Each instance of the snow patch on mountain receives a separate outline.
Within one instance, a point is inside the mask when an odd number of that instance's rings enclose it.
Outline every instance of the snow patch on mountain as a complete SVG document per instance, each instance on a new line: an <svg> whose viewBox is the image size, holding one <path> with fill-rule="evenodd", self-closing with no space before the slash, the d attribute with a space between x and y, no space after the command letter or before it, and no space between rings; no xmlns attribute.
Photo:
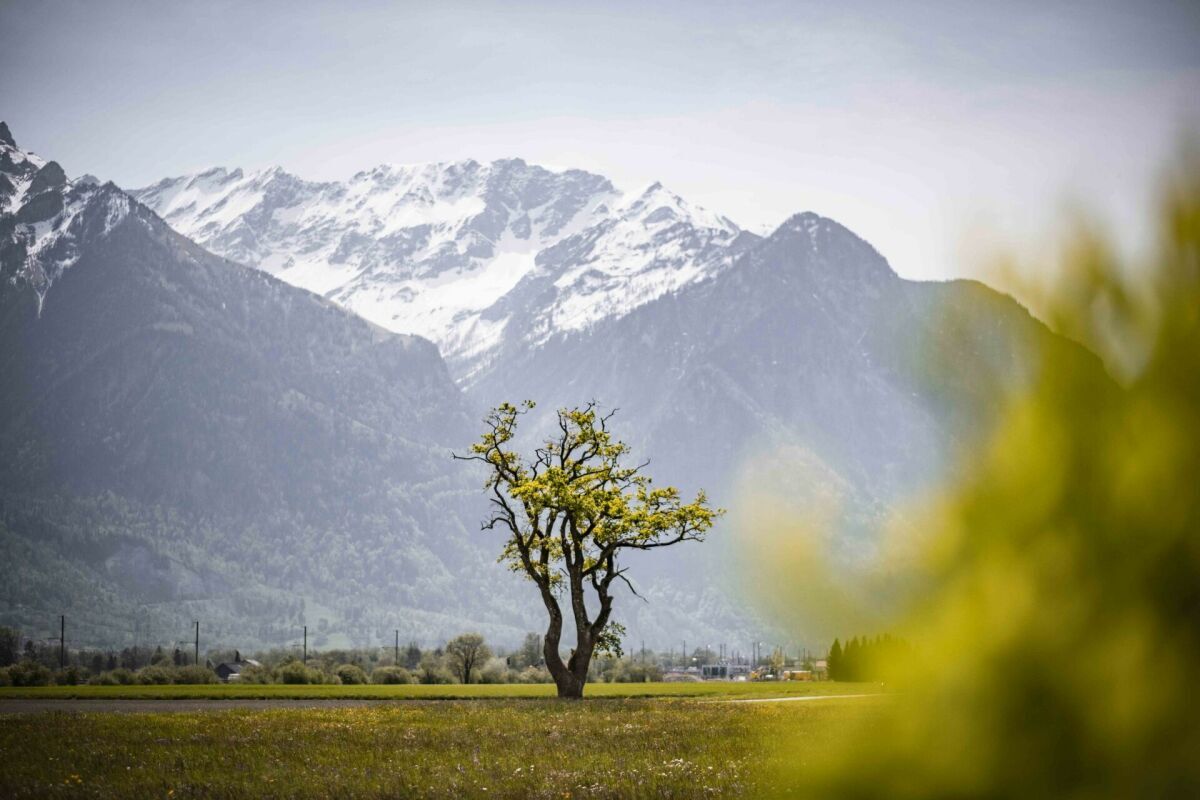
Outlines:
<svg viewBox="0 0 1200 800"><path fill-rule="evenodd" d="M48 163L31 151L24 151L15 145L0 141L0 214L14 213L22 206L36 174Z"/></svg>
<svg viewBox="0 0 1200 800"><path fill-rule="evenodd" d="M579 170L553 171L514 158L487 163L472 161L380 166L357 173L345 181L309 182L275 167L251 172L215 168L194 175L171 178L131 193L182 233L222 256L256 267L322 295L391 331L419 334L436 341L461 381L481 369L504 342L515 336L528 345L621 313L715 273L740 231L731 221L692 205L658 185L623 196L606 178Z"/></svg>
<svg viewBox="0 0 1200 800"><path fill-rule="evenodd" d="M52 284L78 261L84 242L107 236L130 212L130 199L112 184L101 186L90 176L71 182L56 162L42 159L31 152L20 150L4 126L0 140L0 275L11 285L27 284L35 293L39 319Z"/></svg>
<svg viewBox="0 0 1200 800"><path fill-rule="evenodd" d="M553 282L559 296L543 314L543 322L537 338L542 339L554 333L580 330L604 318L619 316L662 295L714 274L727 263L726 249L740 231L730 220L690 204L656 183L628 199L617 209L614 219L602 223L584 247L584 253L568 260Z"/></svg>

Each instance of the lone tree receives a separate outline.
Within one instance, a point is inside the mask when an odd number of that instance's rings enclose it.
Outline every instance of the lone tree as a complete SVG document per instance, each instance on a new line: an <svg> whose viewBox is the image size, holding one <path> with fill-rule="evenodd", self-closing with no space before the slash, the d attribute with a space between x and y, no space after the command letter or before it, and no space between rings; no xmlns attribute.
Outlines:
<svg viewBox="0 0 1200 800"><path fill-rule="evenodd" d="M654 488L643 470L646 464L623 465L629 447L611 437L608 425L615 411L601 415L594 404L557 411L557 430L526 460L510 449L519 418L535 405L529 400L520 407L504 403L485 417L486 432L463 459L483 462L490 470L486 486L491 495L492 515L482 524L485 530L499 529L508 537L500 559L536 584L550 619L542 647L545 664L556 684L559 698L582 698L592 656L598 652L619 652L622 627L611 618L614 582L622 581L636 594L620 561L623 551L656 549L688 541L701 541L722 510L709 508L704 492L685 505L675 487ZM559 652L564 618L559 599L565 592L574 623L576 643L565 664Z"/></svg>
<svg viewBox="0 0 1200 800"><path fill-rule="evenodd" d="M457 636L446 645L445 652L447 663L450 668L463 684L467 684L471 682L472 673L491 657L491 652L485 643L483 637L476 633L468 633Z"/></svg>

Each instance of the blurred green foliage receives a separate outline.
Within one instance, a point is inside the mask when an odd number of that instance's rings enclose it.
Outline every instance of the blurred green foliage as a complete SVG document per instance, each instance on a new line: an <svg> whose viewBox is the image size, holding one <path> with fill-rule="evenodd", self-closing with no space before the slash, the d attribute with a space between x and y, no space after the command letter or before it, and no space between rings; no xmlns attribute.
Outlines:
<svg viewBox="0 0 1200 800"><path fill-rule="evenodd" d="M910 653L892 652L881 665L901 691L878 720L847 740L835 757L818 765L794 758L785 782L817 797L1200 797L1200 708L1193 701L1200 676L1200 168L1193 156L1166 189L1161 209L1162 236L1153 264L1123 264L1101 237L1084 230L1067 256L1064 277L1043 301L1053 327L1101 354L1113 377L1044 352L1033 385L1009 401L992 436L962 464L956 481L919 516L919 544L910 554L921 589L912 593L897 630L914 645Z"/></svg>

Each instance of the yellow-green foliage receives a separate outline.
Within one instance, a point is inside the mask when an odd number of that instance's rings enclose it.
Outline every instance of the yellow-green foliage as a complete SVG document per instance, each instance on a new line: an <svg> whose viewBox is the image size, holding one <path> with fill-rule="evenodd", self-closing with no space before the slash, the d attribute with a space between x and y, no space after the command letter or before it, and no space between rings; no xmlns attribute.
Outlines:
<svg viewBox="0 0 1200 800"><path fill-rule="evenodd" d="M916 644L913 657L893 665L904 684L899 700L823 769L794 766L787 780L825 797L1200 797L1200 724L1195 699L1200 673L1200 172L1192 162L1164 202L1162 246L1153 264L1124 268L1098 238L1085 235L1069 259L1068 282L1050 297L1054 323L1104 355L1117 380L1109 380L1075 361L1046 356L1029 393L1013 399L988 443L965 464L959 478L921 519L922 544L917 561L924 584L899 631Z"/></svg>
<svg viewBox="0 0 1200 800"><path fill-rule="evenodd" d="M548 439L526 461L508 447L515 438L519 417L535 407L531 400L519 407L506 403L489 413L482 439L471 447L470 459L484 462L491 468L486 485L499 510L489 528L499 528L509 535L502 558L515 570L556 587L566 578L576 549L584 575L599 573L622 549L644 549L686 540L700 540L722 512L709 506L702 490L692 503L683 503L676 487L655 487L642 470L645 465L626 466L623 462L630 452L627 445L613 438L607 427L609 416L601 415L594 405L558 411L557 437ZM574 545L564 551L565 541Z"/></svg>

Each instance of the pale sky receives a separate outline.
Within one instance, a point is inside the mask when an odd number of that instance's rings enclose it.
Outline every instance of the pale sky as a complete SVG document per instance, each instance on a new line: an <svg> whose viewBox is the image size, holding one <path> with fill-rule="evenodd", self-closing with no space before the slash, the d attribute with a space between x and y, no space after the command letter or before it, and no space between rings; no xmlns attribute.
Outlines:
<svg viewBox="0 0 1200 800"><path fill-rule="evenodd" d="M505 2L141 2L0 0L0 113L21 145L60 161L71 176L89 172L130 188L213 165L255 168L277 164L308 179L341 178L376 164L519 156L533 163L598 171L628 190L658 179L675 191L760 233L803 209L833 217L868 239L908 278L940 278L978 274L972 246L981 237L1026 247L1041 240L1069 202L1094 209L1131 243L1145 232L1143 216L1160 170L1187 128L1200 121L1200 2L910 3L897 2Z"/></svg>

